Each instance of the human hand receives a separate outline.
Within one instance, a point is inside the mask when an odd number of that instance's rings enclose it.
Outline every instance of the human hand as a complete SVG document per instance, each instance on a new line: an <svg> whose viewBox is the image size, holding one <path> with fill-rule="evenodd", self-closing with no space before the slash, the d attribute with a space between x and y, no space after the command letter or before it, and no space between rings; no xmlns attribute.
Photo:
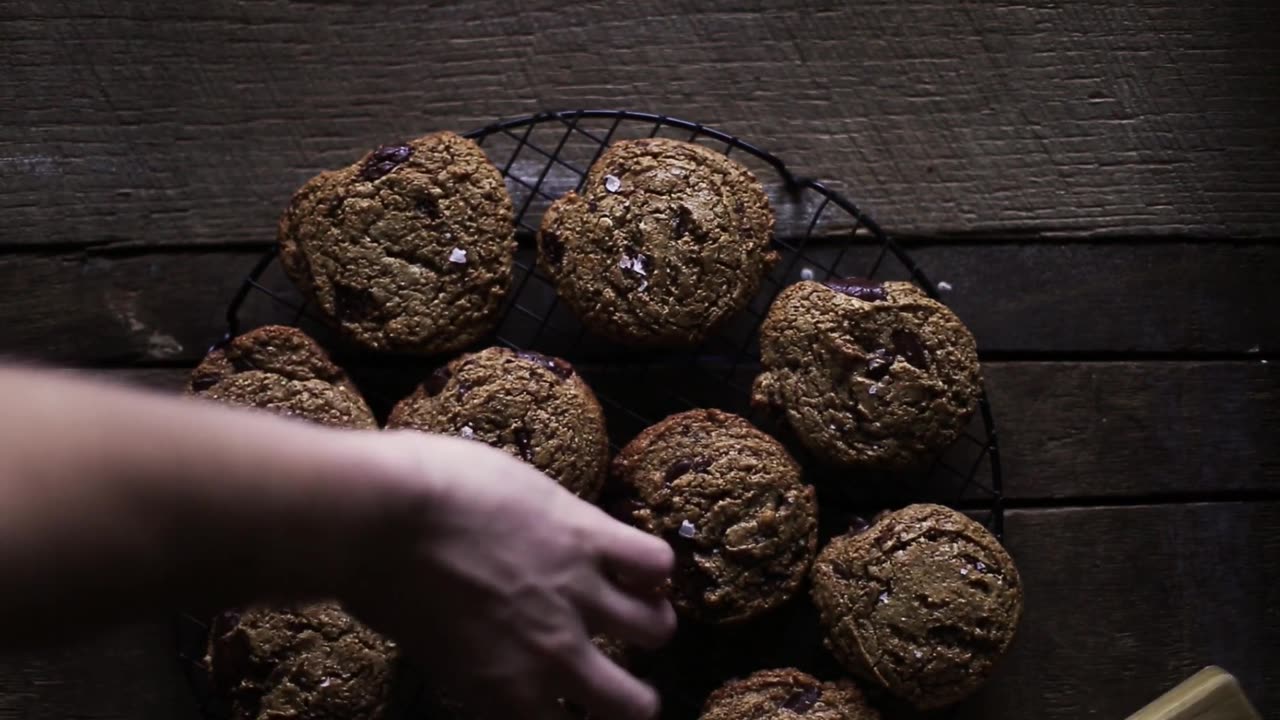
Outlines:
<svg viewBox="0 0 1280 720"><path fill-rule="evenodd" d="M392 460L387 465L393 493L404 500L407 533L389 533L398 547L375 550L375 571L349 583L345 599L351 608L394 638L473 709L494 714L516 711L523 717L560 717L560 697L599 716L619 720L645 720L658 712L657 694L608 659L589 640L593 632L644 647L661 646L675 630L675 616L668 602L655 591L669 575L674 561L671 549L659 539L615 521L599 509L579 499L530 466L477 442L399 431L378 439Z"/></svg>

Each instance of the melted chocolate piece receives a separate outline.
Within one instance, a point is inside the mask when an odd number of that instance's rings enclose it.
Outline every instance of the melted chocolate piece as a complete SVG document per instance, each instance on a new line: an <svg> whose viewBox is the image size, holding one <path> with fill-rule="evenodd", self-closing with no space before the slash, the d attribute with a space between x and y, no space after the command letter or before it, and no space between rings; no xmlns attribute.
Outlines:
<svg viewBox="0 0 1280 720"><path fill-rule="evenodd" d="M562 359L554 357L550 357L533 351L517 351L517 357L535 362L541 365L562 379L566 379L570 377L574 374L574 369L568 362Z"/></svg>
<svg viewBox="0 0 1280 720"><path fill-rule="evenodd" d="M517 449L522 459L527 462L531 462L533 457L531 444L532 434L527 428L522 427L516 429L513 434L513 438Z"/></svg>
<svg viewBox="0 0 1280 720"><path fill-rule="evenodd" d="M193 392L202 392L216 385L219 380L219 378L215 376L205 376L196 378L191 381L191 388Z"/></svg>
<svg viewBox="0 0 1280 720"><path fill-rule="evenodd" d="M707 470L711 464L710 460L703 458L683 458L673 463L665 472L664 479L665 483L670 483L687 473L692 472L703 472Z"/></svg>
<svg viewBox="0 0 1280 720"><path fill-rule="evenodd" d="M866 376L873 380L879 380L887 376L892 365L893 359L891 355L884 349L878 349L867 362L866 372Z"/></svg>
<svg viewBox="0 0 1280 720"><path fill-rule="evenodd" d="M901 329L895 329L891 336L895 354L901 357L912 366L921 369L928 369L928 360L926 352L920 337L913 332Z"/></svg>
<svg viewBox="0 0 1280 720"><path fill-rule="evenodd" d="M432 373L424 383L424 388L428 396L434 396L439 394L445 387L453 375L447 366L439 368Z"/></svg>
<svg viewBox="0 0 1280 720"><path fill-rule="evenodd" d="M545 232L540 235L541 248L547 262L552 265L558 265L562 262L564 253L564 246L562 241L556 233L552 232Z"/></svg>
<svg viewBox="0 0 1280 720"><path fill-rule="evenodd" d="M375 150L361 171L361 178L367 181L374 181L386 175L408 159L412 155L413 149L406 145L385 145Z"/></svg>
<svg viewBox="0 0 1280 720"><path fill-rule="evenodd" d="M354 287L336 282L333 286L333 299L337 320L344 322L357 322L376 317L380 314L382 309L371 291L367 289Z"/></svg>
<svg viewBox="0 0 1280 720"><path fill-rule="evenodd" d="M841 279L829 280L823 283L827 287L837 292L869 302L880 302L888 299L887 290L883 284L872 280L861 278L845 278Z"/></svg>
<svg viewBox="0 0 1280 720"><path fill-rule="evenodd" d="M679 205L677 209L676 213L673 219L673 225L672 234L674 238L680 238L690 234L691 230L696 230L696 223L694 219L692 211L684 205Z"/></svg>
<svg viewBox="0 0 1280 720"><path fill-rule="evenodd" d="M821 696L821 690L817 687L808 687L794 692L779 706L783 709L788 710L797 714L805 714L817 703Z"/></svg>

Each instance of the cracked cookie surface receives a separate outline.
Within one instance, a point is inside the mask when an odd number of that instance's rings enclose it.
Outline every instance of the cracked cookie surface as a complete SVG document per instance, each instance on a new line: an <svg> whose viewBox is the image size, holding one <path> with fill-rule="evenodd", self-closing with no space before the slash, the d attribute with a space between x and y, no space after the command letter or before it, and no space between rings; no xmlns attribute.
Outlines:
<svg viewBox="0 0 1280 720"><path fill-rule="evenodd" d="M758 671L744 678L730 681L712 693L705 704L699 720L794 720L801 717L807 720L879 720L879 713L869 705L856 685L848 680L825 682L798 670L786 668Z"/></svg>
<svg viewBox="0 0 1280 720"><path fill-rule="evenodd" d="M478 340L494 328L511 283L515 246L512 205L502 176L475 143L447 131L376 149L352 166L319 174L298 190L279 224L280 262L288 275L324 317L360 345L375 350L431 354L458 350Z"/></svg>
<svg viewBox="0 0 1280 720"><path fill-rule="evenodd" d="M589 169L581 193L571 192L553 203L544 216L538 237L539 263L556 286L559 295L592 331L618 342L640 346L687 346L697 344L722 322L747 304L778 255L771 248L774 217L763 188L749 170L722 154L696 144L658 138L615 142Z"/></svg>
<svg viewBox="0 0 1280 720"><path fill-rule="evenodd" d="M219 348L212 350L192 372L188 385L188 394L235 405L258 408L327 425L363 429L376 429L377 423L368 405L342 369L331 361L325 351L311 338L295 328L284 326L264 326L235 337Z"/></svg>
<svg viewBox="0 0 1280 720"><path fill-rule="evenodd" d="M822 283L803 281L782 290L772 305L760 330L762 372L753 383L753 405L771 410L812 452L831 463L860 468L903 470L923 465L958 437L979 403L981 384L976 344L970 332L950 310L910 283L847 280Z"/></svg>
<svg viewBox="0 0 1280 720"><path fill-rule="evenodd" d="M817 510L814 489L802 482L800 467L779 443L737 415L716 410L694 410L674 415L645 430L619 453L612 466L607 504L617 517L671 543L678 557L671 588L672 605L685 616L712 623L736 622L760 615L785 603L800 588L816 550Z"/></svg>
<svg viewBox="0 0 1280 720"><path fill-rule="evenodd" d="M213 623L206 661L215 687L229 698L233 720L370 720L387 717L397 652L394 644L370 630L333 603L320 603L298 607L275 609L256 608L223 614Z"/></svg>
<svg viewBox="0 0 1280 720"><path fill-rule="evenodd" d="M595 500L607 474L609 450L604 414L593 392L567 361L535 353L495 347L457 358L435 372L394 408L386 426L390 429L405 428L450 435L481 441L528 462L585 500Z"/></svg>
<svg viewBox="0 0 1280 720"><path fill-rule="evenodd" d="M1012 640L1022 611L1022 593L1019 575L1008 553L984 527L962 514L943 506L920 504L882 515L867 529L835 538L819 554L813 566L811 594L823 623L827 646L849 671L884 688L921 709L941 707L965 698L983 683Z"/></svg>

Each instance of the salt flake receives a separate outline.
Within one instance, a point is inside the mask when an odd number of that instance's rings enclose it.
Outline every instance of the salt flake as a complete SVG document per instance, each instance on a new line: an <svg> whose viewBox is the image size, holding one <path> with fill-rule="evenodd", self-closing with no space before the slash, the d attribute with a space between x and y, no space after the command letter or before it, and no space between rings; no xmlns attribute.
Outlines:
<svg viewBox="0 0 1280 720"><path fill-rule="evenodd" d="M977 561L975 565L976 569L981 572L985 572L987 566L983 562Z"/></svg>
<svg viewBox="0 0 1280 720"><path fill-rule="evenodd" d="M918 659L923 657L923 652L917 649L913 652L914 656Z"/></svg>
<svg viewBox="0 0 1280 720"><path fill-rule="evenodd" d="M953 286L948 282L944 281L940 281L937 286L940 292L948 292L952 290Z"/></svg>
<svg viewBox="0 0 1280 720"><path fill-rule="evenodd" d="M331 682L331 678L325 678L319 685L320 688L324 688L330 686Z"/></svg>
<svg viewBox="0 0 1280 720"><path fill-rule="evenodd" d="M802 280L810 281L814 279L815 275L813 270L809 268L803 268L800 272L800 276Z"/></svg>
<svg viewBox="0 0 1280 720"><path fill-rule="evenodd" d="M473 428L468 425L464 425L459 432L460 436L464 439L474 439L475 434Z"/></svg>
<svg viewBox="0 0 1280 720"><path fill-rule="evenodd" d="M970 570L966 567L962 567L959 571L961 575L966 575L966 577Z"/></svg>
<svg viewBox="0 0 1280 720"><path fill-rule="evenodd" d="M682 520L681 524L678 530L679 536L687 539L692 538L696 535L696 526L687 520Z"/></svg>
<svg viewBox="0 0 1280 720"><path fill-rule="evenodd" d="M464 250L456 247L451 250L449 257L449 262L457 264L467 264L467 252Z"/></svg>
<svg viewBox="0 0 1280 720"><path fill-rule="evenodd" d="M644 266L643 258L639 256L632 257L624 254L619 261L619 267L626 270L629 270L643 276L647 276L647 272Z"/></svg>
<svg viewBox="0 0 1280 720"><path fill-rule="evenodd" d="M620 190L621 184L620 179L612 175L606 175L604 181L605 189L611 193L616 193Z"/></svg>
<svg viewBox="0 0 1280 720"><path fill-rule="evenodd" d="M882 592L878 597L878 604L884 604L888 602L890 597L888 592Z"/></svg>

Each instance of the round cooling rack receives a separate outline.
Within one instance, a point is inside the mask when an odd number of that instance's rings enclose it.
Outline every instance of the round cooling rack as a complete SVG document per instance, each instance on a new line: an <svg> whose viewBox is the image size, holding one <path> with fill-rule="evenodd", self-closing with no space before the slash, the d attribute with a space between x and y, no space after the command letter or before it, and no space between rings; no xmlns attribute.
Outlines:
<svg viewBox="0 0 1280 720"><path fill-rule="evenodd" d="M770 430L766 420L751 413L750 385L759 368L758 327L780 289L799 280L850 277L911 281L939 300L938 289L909 255L851 201L822 182L793 174L781 159L741 139L694 122L655 114L612 110L571 110L543 113L497 122L469 133L503 174L514 204L519 245L512 291L497 331L479 346L497 344L567 358L590 384L603 405L615 449L667 415L694 407L716 407L750 417ZM766 188L777 219L775 245L781 257L750 304L697 349L672 352L639 351L610 343L589 333L556 297L552 283L538 271L533 239L546 208L565 192L582 189L587 170L613 141L643 137L665 137L697 143L726 154L749 168ZM848 472L825 467L793 442L788 444L819 493L821 543L882 510L916 502L935 502L958 508L986 524L999 537L1003 532L1001 469L991 408L984 393L970 427L925 470L909 475L861 474L851 480ZM636 670L649 675L663 693L666 718L696 719L703 698L720 682L761 668L795 666L826 677L840 672L821 648L815 612L803 596L765 618L733 629L683 626L674 644ZM273 248L250 271L227 306L227 338L268 323L295 325L315 337L345 366L381 417L446 358L427 359L371 353L351 347L316 315L280 269ZM202 662L207 626L185 615L179 624L180 651L206 717L225 717L225 709L210 688Z"/></svg>

